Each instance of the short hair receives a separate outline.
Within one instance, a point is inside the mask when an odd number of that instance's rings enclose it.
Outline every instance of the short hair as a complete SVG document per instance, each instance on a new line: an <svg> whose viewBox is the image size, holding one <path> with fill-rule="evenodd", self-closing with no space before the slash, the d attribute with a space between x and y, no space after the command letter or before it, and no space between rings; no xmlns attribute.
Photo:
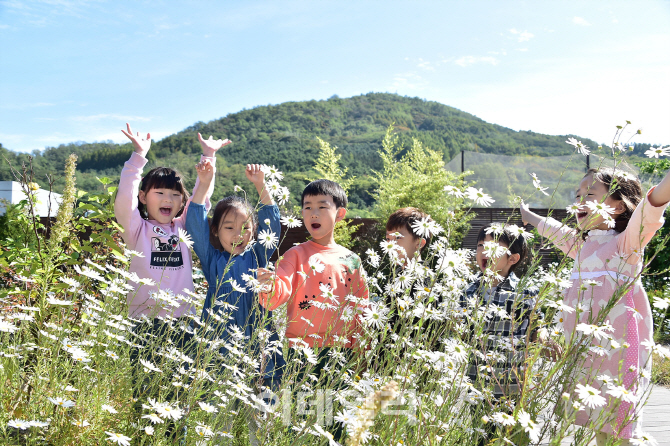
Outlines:
<svg viewBox="0 0 670 446"><path fill-rule="evenodd" d="M430 216L417 208L411 207L405 207L397 210L390 215L386 224L386 231L390 231L405 228L416 239L421 238L414 231L411 225L417 221L426 218L430 218Z"/></svg>
<svg viewBox="0 0 670 446"><path fill-rule="evenodd" d="M166 167L157 167L150 170L142 179L139 190L143 191L145 194L153 189L160 188L175 190L182 194L182 207L176 216L181 215L184 207L189 198L189 195L184 185L181 175L174 169ZM146 219L148 215L146 210L146 206L139 201L138 208L142 217Z"/></svg>
<svg viewBox="0 0 670 446"><path fill-rule="evenodd" d="M519 234L512 232L509 224L497 223L493 222L480 228L477 238L477 243L483 240L485 240L487 235L490 235L498 242L506 245L511 254L519 254L520 257L518 262L511 266L509 271L513 272L516 268L518 266L524 262L528 254L528 246L525 238ZM486 233L488 229L490 233ZM495 234L492 230L496 230Z"/></svg>
<svg viewBox="0 0 670 446"><path fill-rule="evenodd" d="M234 209L241 211L247 214L252 226L252 233L255 238L258 225L257 216L251 204L245 199L239 196L229 196L220 200L215 206L209 227L210 233L210 241L215 248L222 251L223 249L218 238L218 230L222 221L229 212Z"/></svg>
<svg viewBox="0 0 670 446"><path fill-rule="evenodd" d="M333 201L337 208L347 208L348 200L344 189L339 184L333 181L325 179L319 179L314 181L313 181L306 186L302 193L301 200L301 206L304 206L304 198L307 196L323 195L332 197Z"/></svg>
<svg viewBox="0 0 670 446"><path fill-rule="evenodd" d="M639 180L632 175L625 172L621 169L615 170L608 167L603 167L596 169L592 168L588 170L585 176L592 175L593 179L604 184L608 191L611 198L622 202L625 208L624 212L615 217L615 224L614 229L619 233L625 230L634 211L643 198L642 188Z"/></svg>

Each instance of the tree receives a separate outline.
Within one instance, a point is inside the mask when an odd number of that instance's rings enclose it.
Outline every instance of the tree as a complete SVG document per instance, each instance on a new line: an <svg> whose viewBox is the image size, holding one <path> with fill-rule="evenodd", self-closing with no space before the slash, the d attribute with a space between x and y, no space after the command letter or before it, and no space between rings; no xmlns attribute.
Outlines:
<svg viewBox="0 0 670 446"><path fill-rule="evenodd" d="M316 160L314 169L321 177L309 180L312 181L319 179L326 179L338 183L344 190L346 195L355 177L346 178L347 172L347 168L342 169L339 164L342 155L336 153L337 147L333 147L327 142L317 137L320 147L319 155ZM350 219L336 223L334 233L335 242L350 249L354 244L353 234L360 228L361 224L353 225Z"/></svg>
<svg viewBox="0 0 670 446"><path fill-rule="evenodd" d="M383 163L383 171L375 173L378 183L378 188L375 193L376 203L375 208L376 214L382 222L386 222L391 213L403 207L415 207L430 215L432 219L447 229L450 244L454 247L460 247L461 241L468 227L469 219L463 209L463 199L447 195L444 191L445 185L462 185L465 175L457 175L444 169L443 153L428 149L417 139L413 139L412 145L404 155L400 155L405 149L399 142L398 135L393 133L393 126L389 126L383 141L382 148L379 153Z"/></svg>

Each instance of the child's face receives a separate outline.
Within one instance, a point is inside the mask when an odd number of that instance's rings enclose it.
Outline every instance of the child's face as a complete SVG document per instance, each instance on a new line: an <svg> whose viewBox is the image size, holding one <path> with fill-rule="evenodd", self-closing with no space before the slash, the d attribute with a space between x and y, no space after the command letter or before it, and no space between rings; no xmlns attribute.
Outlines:
<svg viewBox="0 0 670 446"><path fill-rule="evenodd" d="M222 218L217 233L219 241L226 252L234 255L238 255L243 253L251 238L252 230L252 222L250 216L245 212L236 208L231 208Z"/></svg>
<svg viewBox="0 0 670 446"><path fill-rule="evenodd" d="M399 251L399 258L406 258L413 259L418 251L425 245L426 241L425 239L415 237L413 233L409 232L406 227L402 227L386 232L386 240L391 241L395 240L399 246L403 248L405 253ZM395 237L394 233L400 233L401 237Z"/></svg>
<svg viewBox="0 0 670 446"><path fill-rule="evenodd" d="M165 188L153 188L146 192L140 190L138 195L140 202L146 206L147 213L150 220L154 220L162 224L170 224L177 214L182 208L183 200L183 196L179 191Z"/></svg>
<svg viewBox="0 0 670 446"><path fill-rule="evenodd" d="M333 234L335 223L343 219L346 213L346 208L337 208L331 196L327 195L316 195L314 196L305 196L303 201L302 212L304 223L314 242L324 245L330 244L334 242Z"/></svg>
<svg viewBox="0 0 670 446"><path fill-rule="evenodd" d="M485 272L488 268L494 271L502 277L507 277L513 265L517 263L519 259L519 254L513 254L511 255L506 253L495 259L489 259L484 252L484 243L495 241L493 235L487 234L484 240L480 240L477 244L476 257L477 264L482 272ZM509 248L505 244L498 241L497 244L506 248Z"/></svg>
<svg viewBox="0 0 670 446"><path fill-rule="evenodd" d="M620 200L616 200L606 194L609 192L605 184L599 181L595 181L591 173L583 178L576 192L576 203L581 204L582 208L580 212L576 213L577 225L581 230L600 229L609 229L602 216L594 212L583 204L590 201L602 202L603 197L607 196L604 203L607 205L616 209L612 217L615 218L617 214L621 213L620 210L622 203Z"/></svg>

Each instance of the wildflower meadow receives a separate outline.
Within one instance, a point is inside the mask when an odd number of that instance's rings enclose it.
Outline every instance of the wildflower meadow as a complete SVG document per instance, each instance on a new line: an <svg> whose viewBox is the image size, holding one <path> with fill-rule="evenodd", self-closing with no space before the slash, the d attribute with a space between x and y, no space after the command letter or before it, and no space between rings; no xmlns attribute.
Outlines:
<svg viewBox="0 0 670 446"><path fill-rule="evenodd" d="M164 289L152 295L158 309L171 310L187 302L194 308L189 324L166 316L155 321L128 317L127 295L155 281L127 272L132 257L145 255L124 248L113 212L116 185L103 177L99 193L79 191L75 183L76 156L67 159L66 183L56 220L45 222L35 216L33 180L30 165L12 167L28 198L9 222L13 233L0 244L0 443L8 445L302 445L336 445L334 431L344 429L343 445L362 445L560 444L569 435L574 445L587 445L600 427L615 421L619 411L602 410L587 428L573 424L579 412L604 406L607 397L624 404L648 398L649 388L637 392L625 386L620 376L604 376L597 370L584 370L588 357L609 355L628 347L623 339L613 339L607 313L633 283L624 284L597 315L572 333L563 332L562 314L589 312L589 308L567 306L562 294L571 284L572 260L562 255L550 266L541 266L538 251L548 243L519 225L512 228L532 246L530 258L519 274L519 289L537 290L527 338L488 341L482 333L493 318L513 320L512 312L494 305L458 304L465 289L475 276L474 253L459 247L473 206L492 206L493 198L466 177L444 171L444 161L416 140L412 148L402 148L389 128L380 153L385 167L378 175L377 201L382 217L402 206L422 206L434 219L415 222L414 233L430 241L420 258L402 260L397 242L384 240L384 234L370 234L356 246L364 263L369 299L348 296L339 300L326 285L313 304L327 308L356 308L340 312L342 320L359 320L362 327L357 351L333 346L325 366L316 368L319 352L298 339L285 339L286 313L278 309L271 318L281 341L273 342L266 330L254 330L254 339L245 338L242 326L221 338L220 329L236 307L228 304L205 321L201 317L207 285L198 266L193 269L196 293ZM301 226L299 211L286 205L289 194L301 194L282 186L283 173L264 165L269 189L282 208L282 234L262 232L253 243L278 246L287 229ZM650 289L658 337L642 343L660 363L670 356L660 341L667 342L670 287ZM261 369L268 354L284 354L287 365L279 388L264 388ZM338 168L336 152L322 141L319 175L346 184L346 173ZM603 148L617 168L626 169L626 143L620 142L628 127L622 125L611 148ZM233 289L263 291L252 270L244 283L230 283ZM536 176L533 185L516 204L537 194L552 195ZM605 383L601 390L577 383L585 372ZM351 241L355 230L345 224L336 227L340 240ZM484 246L488 259L502 255L496 242ZM571 138L577 159L590 149ZM501 376L498 365L512 357L514 367ZM649 157L666 156L670 148L650 148ZM610 219L606 206L595 202L586 204ZM468 378L468 367L478 364L477 380ZM520 391L510 392L506 384L513 377ZM633 439L640 444L656 444L651 437ZM668 237L652 247L662 253ZM189 340L179 345L173 340L181 336ZM190 242L188 234L180 233L180 241ZM588 286L599 287L595 279Z"/></svg>

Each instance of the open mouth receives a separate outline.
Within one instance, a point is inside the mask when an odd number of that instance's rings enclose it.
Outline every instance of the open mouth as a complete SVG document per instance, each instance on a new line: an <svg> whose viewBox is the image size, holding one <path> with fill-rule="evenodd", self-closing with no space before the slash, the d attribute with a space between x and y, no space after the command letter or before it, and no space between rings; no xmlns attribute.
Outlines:
<svg viewBox="0 0 670 446"><path fill-rule="evenodd" d="M316 229L315 230L320 228L321 226L321 224L317 223L312 223L311 225L312 229Z"/></svg>
<svg viewBox="0 0 670 446"><path fill-rule="evenodd" d="M490 259L484 258L482 260L481 258L480 265L481 269L486 269L488 265L488 260Z"/></svg>
<svg viewBox="0 0 670 446"><path fill-rule="evenodd" d="M585 218L589 215L588 214L587 212L578 212L576 215L577 220L580 220Z"/></svg>
<svg viewBox="0 0 670 446"><path fill-rule="evenodd" d="M169 216L171 213L171 208L165 207L161 207L159 210L161 214L161 215L165 216Z"/></svg>

